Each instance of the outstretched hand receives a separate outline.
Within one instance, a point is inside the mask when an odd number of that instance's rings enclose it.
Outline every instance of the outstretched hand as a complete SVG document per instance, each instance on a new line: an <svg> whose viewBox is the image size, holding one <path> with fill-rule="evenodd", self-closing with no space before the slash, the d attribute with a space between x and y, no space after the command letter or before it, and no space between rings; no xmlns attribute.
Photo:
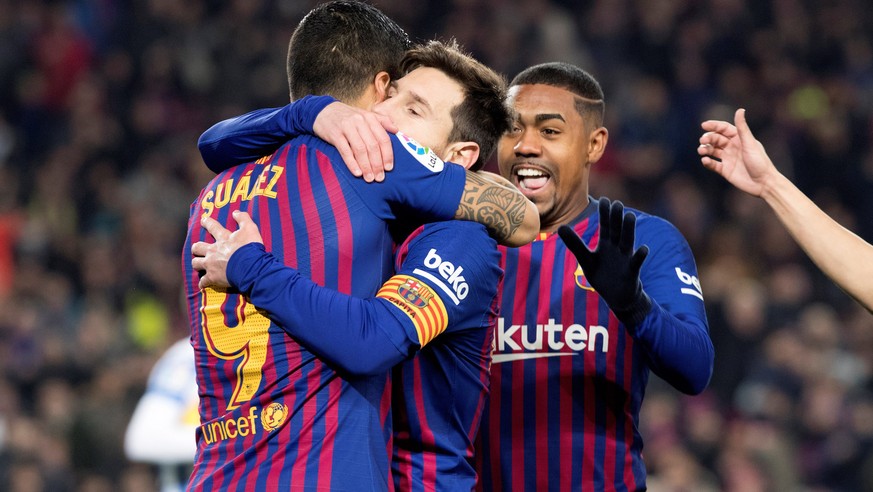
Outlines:
<svg viewBox="0 0 873 492"><path fill-rule="evenodd" d="M651 301L643 290L639 275L642 265L649 251L648 246L644 245L634 251L635 229L636 216L629 212L625 213L623 204L619 201L612 202L607 198L601 198L599 202L600 224L600 238L597 246L592 252L570 226L564 225L558 229L559 236L576 258L590 284L622 322L632 326L641 321L651 306Z"/></svg>
<svg viewBox="0 0 873 492"><path fill-rule="evenodd" d="M396 133L398 129L389 117L343 104L339 102L334 102L325 107L317 116L313 125L313 131L317 136L335 147L351 172L356 176L364 178L368 182L384 180L384 172L393 169L393 150L390 138L386 132Z"/></svg>
<svg viewBox="0 0 873 492"><path fill-rule="evenodd" d="M739 189L754 196L761 196L769 179L779 174L762 145L753 135L746 121L744 109L738 109L735 114L735 126L726 121L710 120L705 121L700 125L706 132L699 139L700 145L697 150L705 167L719 174Z"/></svg>
<svg viewBox="0 0 873 492"><path fill-rule="evenodd" d="M239 225L238 229L232 233L215 220L208 216L203 216L200 223L215 239L215 243L199 242L192 244L192 266L195 270L204 272L199 281L199 288L203 289L207 287L220 288L226 288L230 287L227 277L227 263L234 252L244 245L255 242L264 244L258 228L248 213L237 210L233 212L233 218Z"/></svg>

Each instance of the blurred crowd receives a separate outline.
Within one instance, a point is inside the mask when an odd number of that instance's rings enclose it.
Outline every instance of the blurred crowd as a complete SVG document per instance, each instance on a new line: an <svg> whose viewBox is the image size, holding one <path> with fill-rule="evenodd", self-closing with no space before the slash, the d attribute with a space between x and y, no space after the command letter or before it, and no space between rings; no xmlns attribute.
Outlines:
<svg viewBox="0 0 873 492"><path fill-rule="evenodd" d="M470 52L508 77L534 63L559 60L576 63L600 79L607 97L608 151L591 176L593 196L606 195L671 220L689 240L698 262L716 354L715 375L702 397L683 397L652 375L640 424L652 491L873 491L873 319L815 269L762 202L736 191L701 167L696 151L700 122L708 118L731 119L734 108L745 107L752 130L765 145L777 166L832 216L869 241L873 238L873 14L864 0L465 0L372 0L418 39L455 37ZM309 0L0 0L0 370L0 491L135 491L155 489L155 469L124 458L123 433L155 359L189 330L181 296L181 249L190 203L211 176L199 159L195 139L214 122L251 109L286 104L285 56L290 33L303 14L318 2Z"/></svg>

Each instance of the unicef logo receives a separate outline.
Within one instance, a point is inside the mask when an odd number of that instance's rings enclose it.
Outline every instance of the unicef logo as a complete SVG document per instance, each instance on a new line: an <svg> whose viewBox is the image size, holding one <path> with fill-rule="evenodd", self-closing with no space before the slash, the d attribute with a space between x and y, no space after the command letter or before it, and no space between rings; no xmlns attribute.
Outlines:
<svg viewBox="0 0 873 492"><path fill-rule="evenodd" d="M287 406L281 403L273 402L262 410L260 418L263 427L267 432L274 430L282 425L287 418L288 414Z"/></svg>

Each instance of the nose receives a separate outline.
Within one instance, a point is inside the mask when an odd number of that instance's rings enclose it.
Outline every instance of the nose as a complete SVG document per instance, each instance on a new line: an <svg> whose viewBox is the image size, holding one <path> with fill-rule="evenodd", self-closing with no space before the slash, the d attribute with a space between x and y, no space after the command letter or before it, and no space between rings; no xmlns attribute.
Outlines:
<svg viewBox="0 0 873 492"><path fill-rule="evenodd" d="M538 136L538 132L534 129L523 129L517 136L517 140L514 145L513 148L514 153L519 156L535 156L540 155L541 149L540 140Z"/></svg>

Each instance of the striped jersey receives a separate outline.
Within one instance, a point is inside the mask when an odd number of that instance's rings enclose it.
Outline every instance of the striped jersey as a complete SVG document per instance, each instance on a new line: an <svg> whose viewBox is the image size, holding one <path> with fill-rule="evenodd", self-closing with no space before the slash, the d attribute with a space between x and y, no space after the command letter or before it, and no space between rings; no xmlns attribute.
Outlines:
<svg viewBox="0 0 873 492"><path fill-rule="evenodd" d="M637 216L635 248L645 243L651 250L641 269L642 286L654 303L642 324L632 329L622 325L588 283L574 256L556 234L541 235L541 239L520 248L502 248L505 273L498 325L495 332L490 395L482 422L477 460L480 473L480 489L490 491L646 490L642 439L638 430L639 414L650 370L683 392L698 393L704 389L712 372L713 354L695 262L686 241L670 223L656 217L626 208ZM592 250L599 240L597 200L592 200L584 212L570 224Z"/></svg>
<svg viewBox="0 0 873 492"><path fill-rule="evenodd" d="M480 224L459 221L425 224L398 249L398 269L432 286L447 304L468 314L464 317L450 318L446 332L435 338L411 358L393 369L392 407L394 418L394 436L392 474L396 490L417 492L431 490L441 491L472 490L476 482L473 448L488 390L493 330L496 324L498 284L503 274L499 267L500 256L495 243Z"/></svg>
<svg viewBox="0 0 873 492"><path fill-rule="evenodd" d="M236 229L229 213L237 209L248 211L259 226L266 246L279 260L320 285L360 297L372 296L393 271L393 245L386 225L404 208L418 209L420 220L441 220L453 217L464 187L465 173L462 167L431 160L423 163L408 141L392 136L396 166L383 182L369 184L352 176L334 148L314 137L299 136L258 161L231 168L215 176L192 205L183 257L183 264L200 399L196 457L189 490L387 490L390 486L388 457L390 406L386 375L347 379L296 341L236 291L198 290L198 275L190 266L192 243L211 239L198 223L202 214L209 214L227 228Z"/></svg>

